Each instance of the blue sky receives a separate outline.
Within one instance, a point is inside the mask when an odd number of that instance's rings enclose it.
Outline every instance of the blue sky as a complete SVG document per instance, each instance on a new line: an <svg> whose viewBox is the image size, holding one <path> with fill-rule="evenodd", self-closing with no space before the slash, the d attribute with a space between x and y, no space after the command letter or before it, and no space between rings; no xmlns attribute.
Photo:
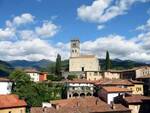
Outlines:
<svg viewBox="0 0 150 113"><path fill-rule="evenodd" d="M150 25L148 21L150 18L150 0L77 0L79 1L73 0L12 0L14 1L6 0L0 0L0 12L1 16L0 21L0 45L3 46L0 50L1 55L0 60L12 60L19 59L34 60L47 59L54 60L57 53L61 53L62 57L65 59L69 57L69 40L75 37L79 37L81 41L81 46L83 54L94 54L101 58L105 58L105 51L108 50L110 51L112 58L129 59L133 60L138 61L150 62L150 56L149 47L146 40L150 39L150 31L144 29L150 28ZM51 53L42 52L47 49ZM37 44L37 46L30 46L33 44ZM6 48L6 44L10 46ZM140 56L135 58L134 57L140 55ZM130 47L124 47L125 45Z"/></svg>

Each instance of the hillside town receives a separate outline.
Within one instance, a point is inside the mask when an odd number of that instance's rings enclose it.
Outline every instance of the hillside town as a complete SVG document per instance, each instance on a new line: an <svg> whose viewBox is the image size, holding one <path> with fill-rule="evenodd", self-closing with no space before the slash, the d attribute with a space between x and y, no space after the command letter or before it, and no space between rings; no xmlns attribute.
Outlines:
<svg viewBox="0 0 150 113"><path fill-rule="evenodd" d="M96 55L82 54L80 47L80 39L72 39L70 43L70 54L68 70L65 70L60 67L61 61L59 60L60 56L56 58L56 73L55 78L51 79L50 73L45 71L41 71L34 68L26 68L16 69L7 77L0 77L0 113L149 113L150 111L150 67L145 65L145 66L136 67L129 69L125 69L119 70L111 68L111 62L110 58L108 51L106 57L106 69L104 70L101 69L101 63L98 59Z"/></svg>

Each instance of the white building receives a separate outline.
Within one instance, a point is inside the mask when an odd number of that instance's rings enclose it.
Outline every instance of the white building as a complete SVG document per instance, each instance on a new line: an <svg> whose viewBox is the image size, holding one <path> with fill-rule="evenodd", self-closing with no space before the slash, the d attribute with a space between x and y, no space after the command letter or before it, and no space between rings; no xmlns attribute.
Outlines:
<svg viewBox="0 0 150 113"><path fill-rule="evenodd" d="M0 78L0 94L4 95L2 94L6 95L4 94L10 94L12 90L12 86L13 82L11 80L4 78Z"/></svg>
<svg viewBox="0 0 150 113"><path fill-rule="evenodd" d="M70 53L69 66L69 71L72 72L79 72L83 71L81 72L88 71L98 71L100 70L99 61L96 57L95 55L81 55L80 52L80 41L77 39L73 40L71 40L71 49Z"/></svg>
<svg viewBox="0 0 150 113"><path fill-rule="evenodd" d="M102 87L102 88L99 93L100 94L98 94L101 99L102 99L106 102L108 103L106 104L112 104L110 103L114 102L115 97L121 96L122 94L122 96L126 94L127 93L131 93L132 91L126 88L123 88L111 86L106 86L108 87Z"/></svg>
<svg viewBox="0 0 150 113"><path fill-rule="evenodd" d="M38 82L40 79L39 80L40 76L40 72L34 69L27 69L26 68L25 73L29 75L31 79L31 81Z"/></svg>
<svg viewBox="0 0 150 113"><path fill-rule="evenodd" d="M74 79L76 80L68 81L66 82L67 96L67 98L79 97L82 96L80 97L85 96L93 96L94 88L94 87L93 83L84 79Z"/></svg>

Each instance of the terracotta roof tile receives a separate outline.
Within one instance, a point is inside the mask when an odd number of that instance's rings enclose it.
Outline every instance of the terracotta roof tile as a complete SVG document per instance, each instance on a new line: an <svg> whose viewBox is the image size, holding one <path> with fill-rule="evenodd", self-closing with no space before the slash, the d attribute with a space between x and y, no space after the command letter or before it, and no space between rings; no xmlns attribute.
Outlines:
<svg viewBox="0 0 150 113"><path fill-rule="evenodd" d="M120 92L130 92L132 91L126 88L123 88L110 86L108 87L103 87L104 90L109 93Z"/></svg>
<svg viewBox="0 0 150 113"><path fill-rule="evenodd" d="M93 112L102 113L107 112L124 111L129 111L129 109L120 104L115 105L115 109L111 107L111 106L107 104L103 101L98 98L94 97L81 97L77 98L74 98L66 99L51 101L52 105L55 106L53 105L57 105L60 107L56 109L54 107L50 108L46 108L44 113L95 113ZM43 109L43 108L31 108L31 113L41 113Z"/></svg>
<svg viewBox="0 0 150 113"><path fill-rule="evenodd" d="M11 82L11 80L7 78L0 77L0 82Z"/></svg>
<svg viewBox="0 0 150 113"><path fill-rule="evenodd" d="M106 86L112 85L110 86L122 85L129 86L134 85L131 81L127 80L119 79L109 80L111 79L103 79L98 81L94 84L103 86L107 85Z"/></svg>
<svg viewBox="0 0 150 113"><path fill-rule="evenodd" d="M139 95L130 95L132 96L128 96L123 99L129 104L138 103L142 103L143 100L149 100L150 102L150 97Z"/></svg>
<svg viewBox="0 0 150 113"><path fill-rule="evenodd" d="M27 105L25 101L24 100L20 100L17 95L13 94L8 94L10 95L0 95L0 109L10 108L19 107L25 107Z"/></svg>

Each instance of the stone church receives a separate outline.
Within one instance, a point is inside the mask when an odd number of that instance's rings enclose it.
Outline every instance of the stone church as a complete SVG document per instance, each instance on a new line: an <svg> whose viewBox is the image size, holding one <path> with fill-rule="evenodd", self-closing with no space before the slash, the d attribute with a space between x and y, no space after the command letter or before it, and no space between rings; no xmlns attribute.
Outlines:
<svg viewBox="0 0 150 113"><path fill-rule="evenodd" d="M80 52L80 40L76 39L75 39L71 40L71 42L70 46L71 46L70 52L69 67L69 72L78 72L93 71L100 71L99 61L97 57L94 55L81 55Z"/></svg>

